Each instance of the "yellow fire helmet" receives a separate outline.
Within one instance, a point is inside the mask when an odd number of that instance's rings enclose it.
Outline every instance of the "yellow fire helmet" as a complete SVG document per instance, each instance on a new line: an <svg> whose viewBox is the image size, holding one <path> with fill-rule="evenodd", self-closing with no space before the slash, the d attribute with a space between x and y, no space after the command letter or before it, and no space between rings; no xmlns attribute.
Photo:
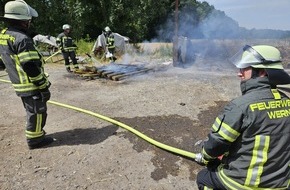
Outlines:
<svg viewBox="0 0 290 190"><path fill-rule="evenodd" d="M282 59L280 51L275 47L267 45L259 45L253 46L245 45L242 49L235 54L230 60L237 68L245 68L249 67L265 69L268 75L270 83L274 85L283 84L290 84L290 76L285 71L282 64Z"/></svg>
<svg viewBox="0 0 290 190"><path fill-rule="evenodd" d="M16 0L14 1L10 1L5 4L4 13L4 18L8 19L21 20L31 20L33 16L34 17L38 17L38 15L37 11L30 6L23 0Z"/></svg>

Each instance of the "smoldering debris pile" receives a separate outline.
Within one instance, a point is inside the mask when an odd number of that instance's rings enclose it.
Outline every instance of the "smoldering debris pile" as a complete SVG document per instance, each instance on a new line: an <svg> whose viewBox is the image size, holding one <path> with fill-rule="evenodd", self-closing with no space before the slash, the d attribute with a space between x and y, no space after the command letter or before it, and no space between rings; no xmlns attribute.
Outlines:
<svg viewBox="0 0 290 190"><path fill-rule="evenodd" d="M122 64L110 63L112 64L104 65L99 67L93 66L86 66L83 68L75 71L74 73L84 78L92 80L98 78L104 78L109 79L114 81L118 81L126 79L126 78L138 75L144 74L150 71L154 70L155 69L151 67L147 67L144 65L136 65Z"/></svg>

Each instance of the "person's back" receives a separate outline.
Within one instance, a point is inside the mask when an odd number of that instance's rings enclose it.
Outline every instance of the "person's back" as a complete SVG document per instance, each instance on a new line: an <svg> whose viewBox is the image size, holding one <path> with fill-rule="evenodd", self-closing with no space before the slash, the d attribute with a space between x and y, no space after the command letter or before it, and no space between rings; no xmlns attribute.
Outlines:
<svg viewBox="0 0 290 190"><path fill-rule="evenodd" d="M32 82L23 80L24 78L28 78L28 76L26 72L22 72L21 74L18 73L19 69L17 64L14 64L15 60L15 57L10 56L14 54L20 54L18 53L24 52L28 49L33 50L30 54L35 53L34 57L35 56L40 57L38 53L34 48L33 40L24 32L20 28L14 27L10 27L1 31L1 36L6 36L12 39L8 41L8 46L6 45L0 45L0 51L4 53L2 54L1 55L3 60L5 61L8 74L13 85L15 89L17 95L22 96L33 95L38 93L38 88L36 88ZM40 69L42 66L42 62L35 61L35 62ZM22 61L21 56L19 56L20 62L25 60L25 56ZM25 89L20 85L25 85L26 87ZM23 57L24 55L26 53L23 53Z"/></svg>
<svg viewBox="0 0 290 190"><path fill-rule="evenodd" d="M233 128L228 131L224 131L224 137L230 141L235 140L229 147L228 152L223 158L222 163L225 165L217 172L219 179L223 181L229 187L241 189L240 184L250 187L255 187L258 183L260 187L267 187L276 188L285 186L285 182L289 176L289 160L284 158L289 158L289 149L288 151L290 135L290 99L284 94L280 93L275 89L271 89L271 85L267 82L267 78L257 78L248 80L245 84L248 88L243 92L244 95L231 101L225 110L230 110L231 114L223 112L219 118L221 119L225 115L224 121Z"/></svg>
<svg viewBox="0 0 290 190"><path fill-rule="evenodd" d="M209 188L216 189L285 189L289 188L290 168L290 146L289 142L290 136L290 101L288 96L278 90L277 85L286 84L290 84L290 76L284 71L279 50L271 46L262 45L258 46L245 46L242 50L233 57L232 61L239 70L238 75L241 79L240 89L243 95L231 101L218 116L212 126L212 130L204 144L202 153L197 154L196 161L207 165L207 168L199 172L197 176L197 182L199 189ZM222 156L222 160L218 159Z"/></svg>

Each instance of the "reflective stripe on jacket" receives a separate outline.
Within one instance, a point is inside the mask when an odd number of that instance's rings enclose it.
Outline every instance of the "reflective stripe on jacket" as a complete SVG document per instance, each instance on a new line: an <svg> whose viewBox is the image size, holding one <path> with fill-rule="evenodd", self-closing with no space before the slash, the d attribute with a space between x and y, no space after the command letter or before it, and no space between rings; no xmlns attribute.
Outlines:
<svg viewBox="0 0 290 190"><path fill-rule="evenodd" d="M72 38L72 37L69 36L63 33L60 33L57 38L56 41L56 42L62 51L68 52L73 51L77 50L76 49L76 45L75 47L74 42Z"/></svg>
<svg viewBox="0 0 290 190"><path fill-rule="evenodd" d="M243 96L235 99L228 104L220 115L216 119L212 127L212 131L209 135L209 139L204 145L204 151L211 157L217 157L223 154L223 164L219 166L217 173L219 179L227 189L247 190L264 189L285 189L289 186L290 170L290 147L289 143L290 135L290 99L285 95L270 87L267 76L262 78L251 79L242 83L243 90Z"/></svg>
<svg viewBox="0 0 290 190"><path fill-rule="evenodd" d="M35 47L34 48L33 40L25 34L25 32L15 28L8 28L10 29L5 29L1 31L0 38L0 47L1 57L6 67L9 76L13 86L18 96L28 96L33 95L39 93L39 87L32 83L39 78L46 77L44 73L43 65L44 61L42 57ZM37 74L37 77L30 77L23 69L24 64L34 64L35 67L33 67L34 71L33 72Z"/></svg>
<svg viewBox="0 0 290 190"><path fill-rule="evenodd" d="M114 45L115 39L114 41L114 36L115 35L111 34L106 38L106 44L108 49L112 49L115 48L115 43Z"/></svg>

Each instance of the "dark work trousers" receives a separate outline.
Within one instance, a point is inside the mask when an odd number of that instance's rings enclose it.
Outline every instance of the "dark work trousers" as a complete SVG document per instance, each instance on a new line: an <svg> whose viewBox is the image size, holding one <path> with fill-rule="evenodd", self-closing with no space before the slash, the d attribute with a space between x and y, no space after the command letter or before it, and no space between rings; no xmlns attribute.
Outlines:
<svg viewBox="0 0 290 190"><path fill-rule="evenodd" d="M199 189L200 190L224 190L226 189L219 180L216 174L213 170L206 168L205 168L198 173L196 183L197 181L197 185Z"/></svg>
<svg viewBox="0 0 290 190"><path fill-rule="evenodd" d="M21 98L27 115L26 130L26 136L28 145L32 145L40 143L43 139L45 135L43 129L45 125L47 117L47 102L43 102L40 95L34 95L36 96L22 97Z"/></svg>
<svg viewBox="0 0 290 190"><path fill-rule="evenodd" d="M108 58L112 61L115 61L116 60L115 53L115 47L111 48L108 48L108 53L109 51L112 55L112 57Z"/></svg>
<svg viewBox="0 0 290 190"><path fill-rule="evenodd" d="M67 51L69 52L64 51L63 52L62 51L63 57L65 61L65 66L66 68L70 68L70 65L69 58L71 59L73 64L74 68L78 68L78 63L77 63L75 51Z"/></svg>

